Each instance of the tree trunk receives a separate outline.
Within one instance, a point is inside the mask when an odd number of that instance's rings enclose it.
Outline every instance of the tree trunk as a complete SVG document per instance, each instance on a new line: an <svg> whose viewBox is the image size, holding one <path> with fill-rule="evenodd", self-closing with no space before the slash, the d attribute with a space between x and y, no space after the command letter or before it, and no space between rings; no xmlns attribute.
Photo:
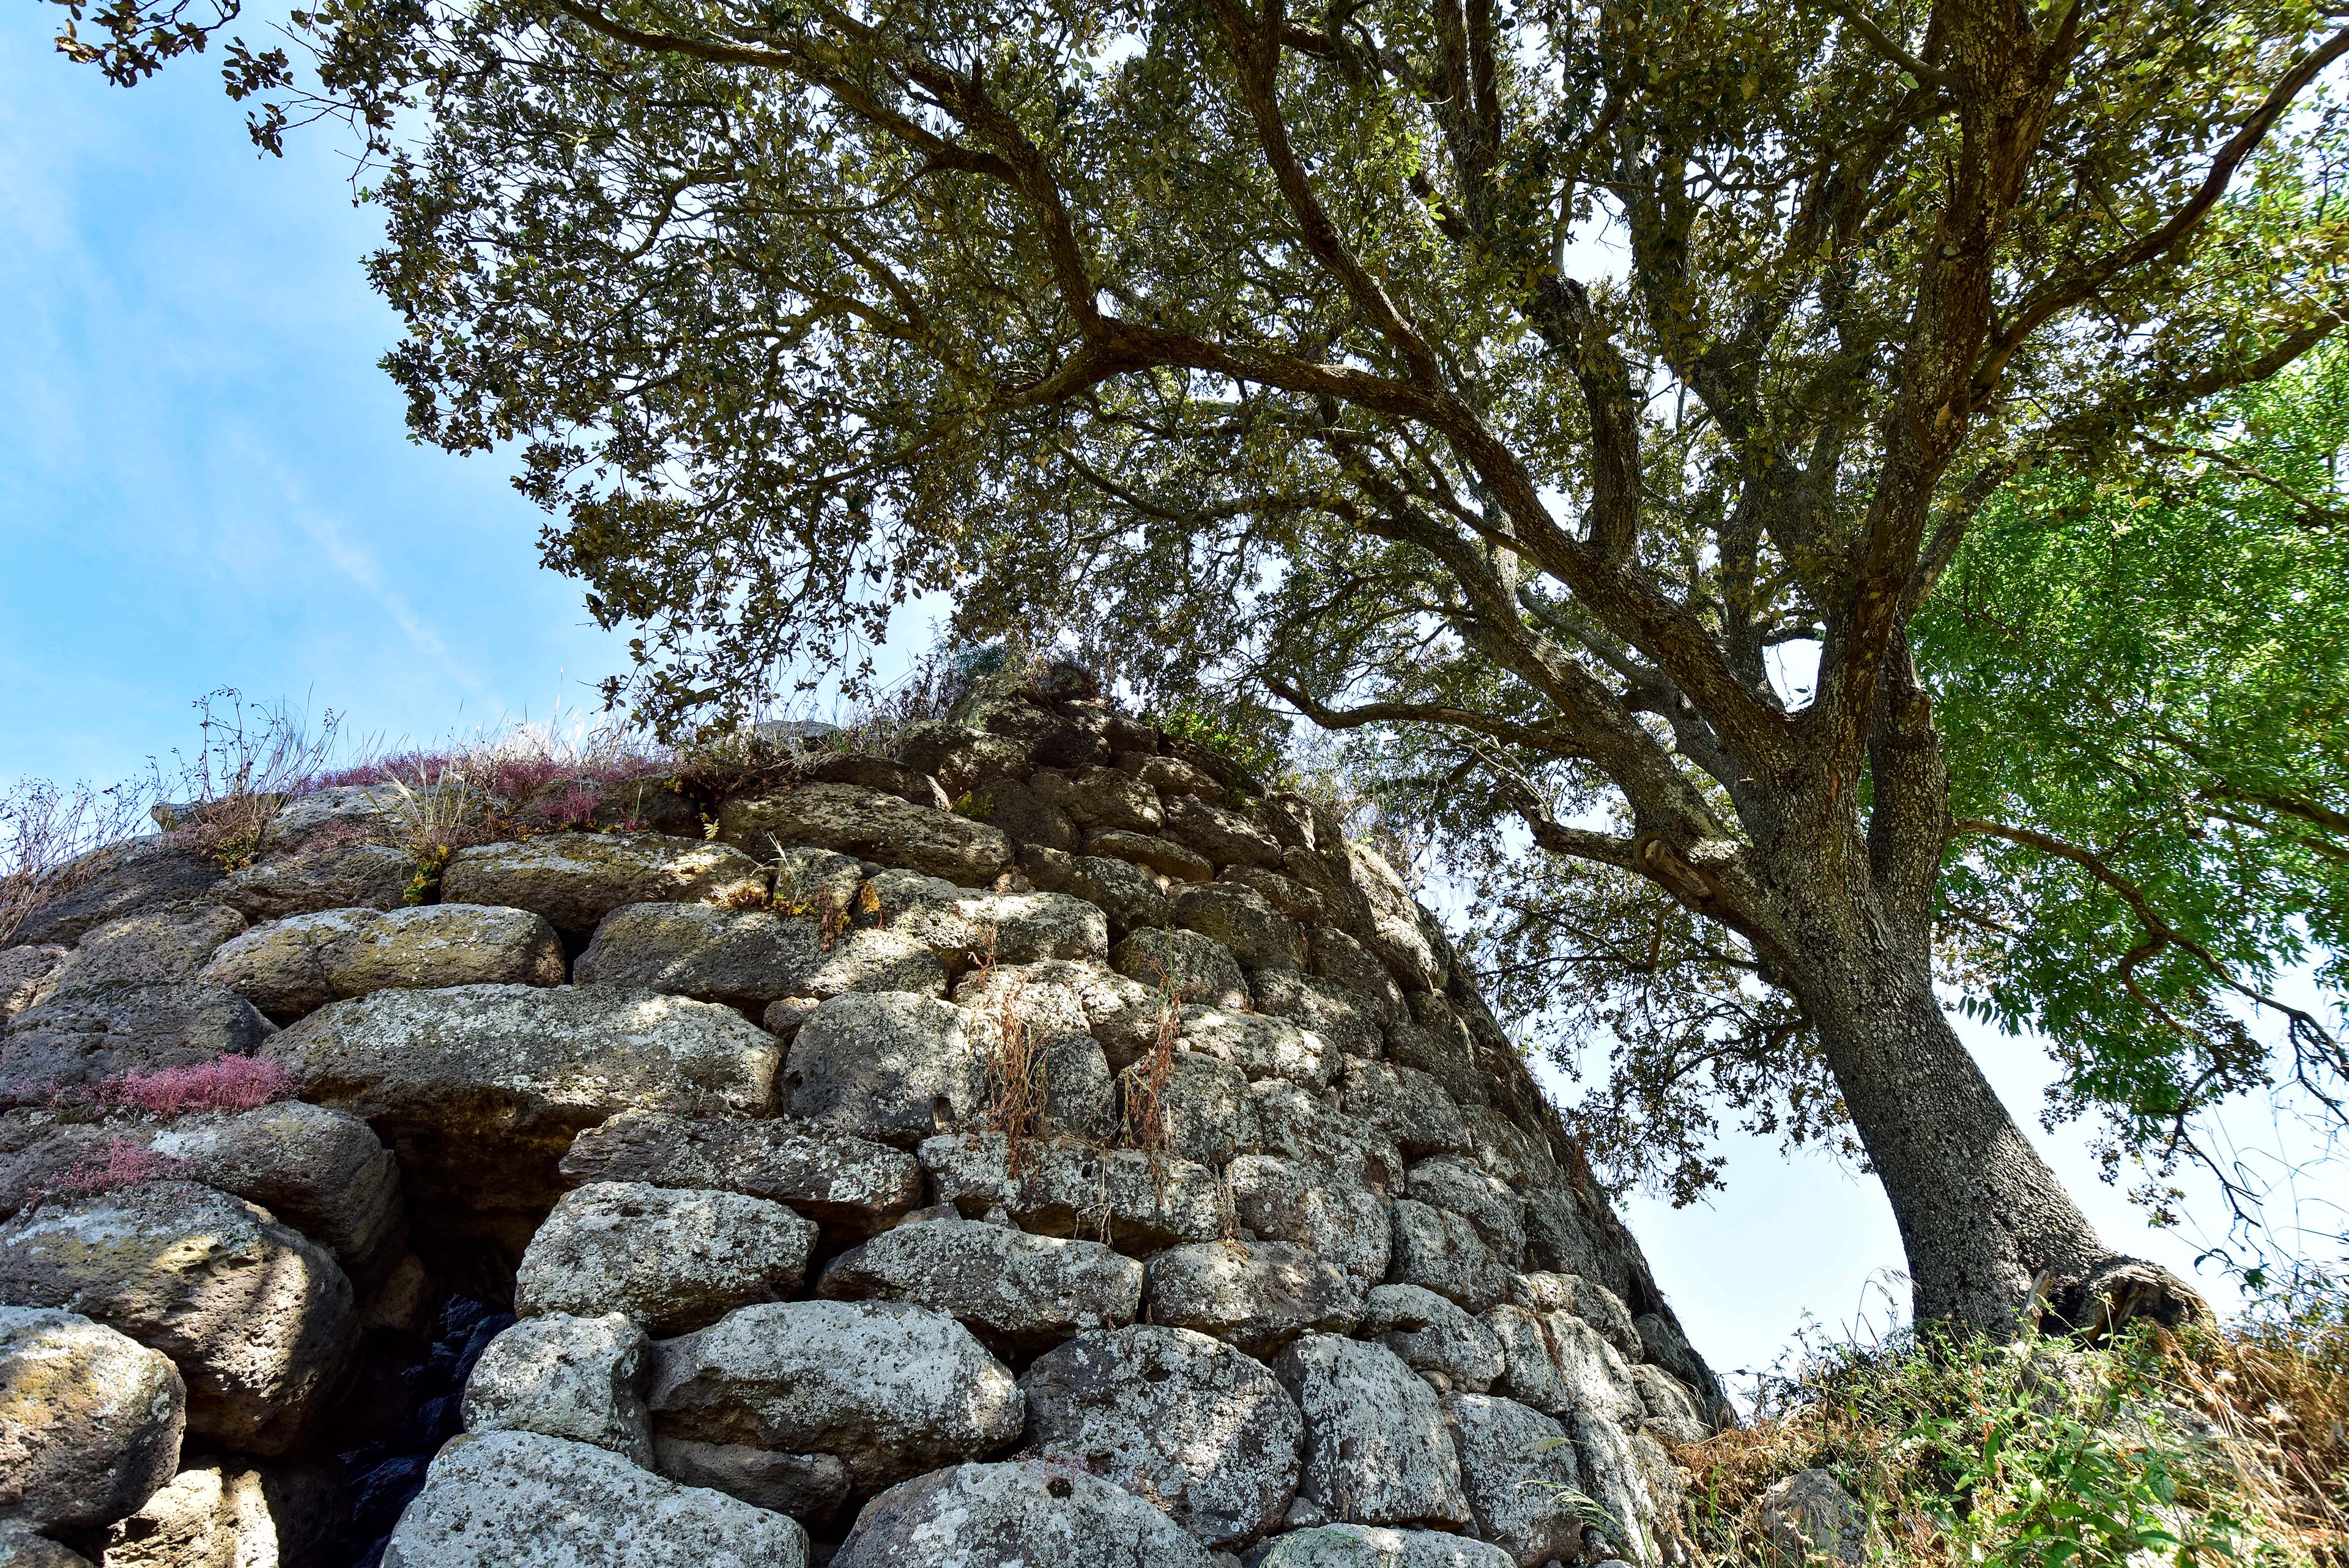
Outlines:
<svg viewBox="0 0 2349 1568"><path fill-rule="evenodd" d="M1895 1214L1909 1261L1915 1318L2002 1334L2013 1328L2043 1272L2060 1287L2075 1287L2114 1257L2008 1112L1948 1023L1932 991L1927 945L1921 938L1905 951L1868 954L1866 938L1844 945L1842 953L1815 952L1799 992L1816 1021L1829 1066Z"/></svg>

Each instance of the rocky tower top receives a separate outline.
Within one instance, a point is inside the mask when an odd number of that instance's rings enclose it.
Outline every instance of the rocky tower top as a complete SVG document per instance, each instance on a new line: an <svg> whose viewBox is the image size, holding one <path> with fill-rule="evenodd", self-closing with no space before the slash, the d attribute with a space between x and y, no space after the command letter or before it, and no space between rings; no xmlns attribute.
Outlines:
<svg viewBox="0 0 2349 1568"><path fill-rule="evenodd" d="M1309 802L1111 709L1064 671L1039 687L969 696L949 720L904 727L885 754L783 733L719 792L704 778L631 781L561 816L495 802L507 838L416 859L413 792L356 784L278 802L247 864L230 873L168 836L139 845L33 914L0 970L0 1563L541 1565L1199 1567L1211 1563L1481 1568L1677 1556L1680 1480L1665 1445L1702 1437L1724 1407L1555 1112L1393 869Z"/></svg>

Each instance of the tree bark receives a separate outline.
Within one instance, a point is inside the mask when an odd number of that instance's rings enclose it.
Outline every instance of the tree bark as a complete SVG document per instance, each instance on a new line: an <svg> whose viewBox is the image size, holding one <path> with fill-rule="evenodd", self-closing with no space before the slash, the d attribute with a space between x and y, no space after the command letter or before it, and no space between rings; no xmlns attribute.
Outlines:
<svg viewBox="0 0 2349 1568"><path fill-rule="evenodd" d="M1853 935L1814 955L1795 990L1816 1020L1825 1054L1863 1144L1891 1204L1909 1260L1915 1318L2002 1334L2014 1327L2039 1283L2060 1288L2085 1280L2115 1257L2008 1112L1947 1020L1932 990L1927 939L1893 942L1892 950L1870 953L1868 938Z"/></svg>

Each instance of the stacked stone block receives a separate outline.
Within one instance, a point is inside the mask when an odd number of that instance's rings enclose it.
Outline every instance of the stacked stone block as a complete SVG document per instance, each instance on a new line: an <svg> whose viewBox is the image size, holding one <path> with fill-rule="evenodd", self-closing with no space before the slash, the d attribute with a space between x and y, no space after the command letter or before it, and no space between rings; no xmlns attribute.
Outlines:
<svg viewBox="0 0 2349 1568"><path fill-rule="evenodd" d="M1066 686L977 696L952 721L912 726L891 757L815 752L730 799L663 808L670 832L553 833L459 851L421 908L395 895L378 792L337 789L283 805L256 863L229 877L146 849L46 910L0 963L0 1452L46 1456L0 1503L0 1563L69 1550L109 1563L646 1563L1518 1564L1669 1558L1678 1480L1664 1447L1710 1431L1721 1398L1528 1073L1394 871L1313 806ZM399 1411L385 1377L456 1285L520 1314L472 1366L461 1421L386 1542L336 1532L331 1456ZM72 1091L228 1054L277 1064L299 1098L239 1112L138 1112Z"/></svg>

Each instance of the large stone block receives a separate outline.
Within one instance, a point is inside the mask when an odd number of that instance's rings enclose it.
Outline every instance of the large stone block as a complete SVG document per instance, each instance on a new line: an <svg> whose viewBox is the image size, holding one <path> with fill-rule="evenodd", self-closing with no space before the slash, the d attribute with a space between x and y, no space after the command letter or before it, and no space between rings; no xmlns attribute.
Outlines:
<svg viewBox="0 0 2349 1568"><path fill-rule="evenodd" d="M578 1130L629 1108L761 1114L771 1107L780 1044L729 1008L626 988L482 985L429 992L383 992L324 1008L270 1041L269 1055L293 1072L305 1098L362 1116L389 1140L419 1197L473 1209L536 1208L562 1191L554 1168Z"/></svg>
<svg viewBox="0 0 2349 1568"><path fill-rule="evenodd" d="M216 949L245 930L245 919L232 909L203 902L159 906L116 919L86 932L65 960L47 980L46 993L48 998L79 997L131 986L165 985L192 978Z"/></svg>
<svg viewBox="0 0 2349 1568"><path fill-rule="evenodd" d="M574 1189L561 1199L533 1238L519 1264L514 1309L524 1316L554 1312L583 1317L616 1310L643 1324L655 1334L675 1334L708 1325L739 1306L786 1298L799 1290L816 1236L815 1224L779 1203L723 1190L657 1187L638 1182L600 1181Z"/></svg>
<svg viewBox="0 0 2349 1568"><path fill-rule="evenodd" d="M820 1300L743 1307L708 1329L657 1344L649 1400L657 1437L740 1445L784 1453L832 1453L846 1463L858 1490L869 1490L955 1460L984 1456L1015 1440L1024 1421L1024 1399L1011 1376L965 1328L942 1313L894 1302Z"/></svg>
<svg viewBox="0 0 2349 1568"><path fill-rule="evenodd" d="M1100 856L1071 853L1032 843L1022 851L1021 866L1037 888L1080 898L1101 908L1115 926L1128 930L1164 926L1168 918L1167 897L1152 873L1128 861Z"/></svg>
<svg viewBox="0 0 2349 1568"><path fill-rule="evenodd" d="M1385 1133L1405 1157L1413 1158L1464 1152L1470 1147L1467 1130L1459 1107L1432 1076L1409 1067L1355 1056L1345 1058L1342 1104L1347 1114Z"/></svg>
<svg viewBox="0 0 2349 1568"><path fill-rule="evenodd" d="M1216 1241L1170 1248L1148 1260L1146 1287L1151 1322L1217 1337L1255 1357L1267 1357L1301 1333L1350 1333L1363 1314L1363 1298L1340 1267L1302 1248L1281 1242Z"/></svg>
<svg viewBox="0 0 2349 1568"><path fill-rule="evenodd" d="M1212 1240L1223 1232L1221 1187L1214 1171L1192 1162L1163 1158L1154 1163L1143 1149L1101 1149L1071 1139L1039 1140L1014 1152L1002 1133L947 1135L925 1140L917 1152L939 1199L975 1219L999 1206L1024 1230L1042 1234L1081 1236L1105 1241L1122 1251L1145 1255L1184 1242Z"/></svg>
<svg viewBox="0 0 2349 1568"><path fill-rule="evenodd" d="M108 1531L102 1560L107 1568L295 1568L320 1562L341 1517L344 1489L339 1467L330 1460L261 1464L201 1461L181 1471L135 1512Z"/></svg>
<svg viewBox="0 0 2349 1568"><path fill-rule="evenodd" d="M965 887L984 887L1010 866L1011 841L1000 829L943 811L916 805L895 796L854 784L817 783L730 800L720 811L719 836L726 843L769 854L772 846L813 846L948 879Z"/></svg>
<svg viewBox="0 0 2349 1568"><path fill-rule="evenodd" d="M1281 1079L1315 1090L1328 1085L1336 1071L1338 1054L1329 1039L1284 1017L1195 1005L1183 1008L1177 1038L1183 1048L1227 1062L1249 1081Z"/></svg>
<svg viewBox="0 0 2349 1568"><path fill-rule="evenodd" d="M1318 976L1293 969L1257 969L1250 977L1251 989L1261 1015L1289 1021L1326 1041L1325 1055L1349 1054L1374 1058L1383 1054L1383 1025L1378 1012L1362 997Z"/></svg>
<svg viewBox="0 0 2349 1568"><path fill-rule="evenodd" d="M1186 885L1173 891L1169 901L1170 918L1176 925L1212 938L1249 968L1299 969L1307 961L1304 930L1296 920L1278 910L1257 889L1237 882Z"/></svg>
<svg viewBox="0 0 2349 1568"><path fill-rule="evenodd" d="M605 918L574 968L579 983L635 986L740 1005L761 1003L783 997L828 998L862 991L943 994L948 966L929 947L902 932L826 924L822 917L681 902L624 905Z"/></svg>
<svg viewBox="0 0 2349 1568"><path fill-rule="evenodd" d="M1200 1334L1169 1326L1137 1326L1081 1334L1031 1364L1020 1380L1028 1398L1028 1445L1040 1459L1075 1463L1156 1504L1190 1534L1208 1546L1237 1550L1278 1525L1296 1490L1303 1428L1296 1406L1264 1366L1231 1346Z"/></svg>
<svg viewBox="0 0 2349 1568"><path fill-rule="evenodd" d="M580 1133L561 1162L561 1175L574 1181L639 1181L665 1187L720 1189L787 1204L840 1235L861 1237L881 1228L890 1218L918 1206L923 1194L923 1171L913 1155L813 1124L734 1116L699 1116L649 1110L624 1112Z"/></svg>
<svg viewBox="0 0 2349 1568"><path fill-rule="evenodd" d="M900 1301L946 1313L963 1324L988 1345L1013 1354L1036 1351L1081 1330L1129 1324L1140 1308L1143 1274L1142 1264L1095 1241L1034 1235L1008 1227L957 1219L899 1226L834 1259L825 1269L818 1291L827 1299Z"/></svg>
<svg viewBox="0 0 2349 1568"><path fill-rule="evenodd" d="M1121 829L1140 833L1155 833L1163 825L1165 817L1156 790L1148 784L1114 767L1093 767L1071 773L1041 768L1028 781L1036 796L1063 810L1074 822L1084 826Z"/></svg>
<svg viewBox="0 0 2349 1568"><path fill-rule="evenodd" d="M1511 1271L1522 1263L1526 1244L1526 1200L1509 1186L1464 1157L1447 1156L1418 1161L1406 1173L1405 1195L1454 1213L1467 1220L1495 1261Z"/></svg>
<svg viewBox="0 0 2349 1568"><path fill-rule="evenodd" d="M248 1203L191 1182L166 1181L41 1205L0 1226L0 1301L79 1313L172 1358L186 1381L189 1434L243 1452L282 1454L304 1436L334 1392L357 1337L350 1285L327 1252Z"/></svg>
<svg viewBox="0 0 2349 1568"><path fill-rule="evenodd" d="M710 1490L682 1486L648 1473L603 1448L532 1433L496 1431L453 1439L434 1458L422 1490L400 1518L381 1559L382 1568L805 1568L806 1532L797 1522Z"/></svg>
<svg viewBox="0 0 2349 1568"><path fill-rule="evenodd" d="M1395 1235L1390 1268L1393 1282L1422 1286L1453 1301L1475 1314L1500 1302L1511 1278L1491 1257L1473 1227L1464 1218L1413 1199L1402 1199L1392 1206Z"/></svg>
<svg viewBox="0 0 2349 1568"><path fill-rule="evenodd" d="M274 920L302 914L338 909L396 909L403 907L419 868L408 851L384 844L353 842L317 845L292 853L270 857L233 872L214 896L253 921Z"/></svg>
<svg viewBox="0 0 2349 1568"><path fill-rule="evenodd" d="M621 1454L641 1468L655 1468L645 1392L649 1374L649 1339L636 1321L617 1311L598 1316L552 1314L523 1319L498 1334L476 1362L464 1388L461 1417L467 1431L521 1430L587 1443Z"/></svg>
<svg viewBox="0 0 2349 1568"><path fill-rule="evenodd" d="M11 1020L0 1046L0 1101L43 1103L57 1087L93 1086L117 1076L201 1065L228 1054L250 1054L274 1032L269 1021L243 998L216 986L188 981L171 983L128 987L66 997L45 997Z"/></svg>
<svg viewBox="0 0 2349 1568"><path fill-rule="evenodd" d="M1387 1279L1393 1232L1387 1200L1355 1177L1302 1161L1260 1154L1237 1157L1227 1168L1226 1179L1238 1223L1260 1238L1303 1246L1342 1269L1359 1288L1368 1288Z"/></svg>
<svg viewBox="0 0 2349 1568"><path fill-rule="evenodd" d="M1031 1461L989 1465L968 1464L908 1480L868 1502L833 1563L833 1568L907 1568L916 1563L950 1568L1214 1568L1205 1549L1156 1510L1131 1493L1075 1469Z"/></svg>
<svg viewBox="0 0 2349 1568"><path fill-rule="evenodd" d="M1440 1373L1453 1389L1482 1394L1503 1374L1503 1349L1493 1333L1454 1303L1421 1287L1404 1284L1376 1286L1365 1295L1361 1334L1382 1344L1415 1370Z"/></svg>
<svg viewBox="0 0 2349 1568"><path fill-rule="evenodd" d="M453 855L442 875L441 896L448 902L510 907L539 913L563 931L584 936L615 908L630 903L718 900L737 893L764 896L769 876L759 862L730 846L656 834L545 834L527 840L465 848Z"/></svg>
<svg viewBox="0 0 2349 1568"><path fill-rule="evenodd" d="M1583 1549L1583 1524L1573 1502L1583 1483L1570 1439L1559 1422L1512 1399L1465 1393L1444 1399L1443 1410L1460 1462L1464 1484L1481 1537L1505 1549L1516 1568L1537 1568L1553 1560L1575 1562Z"/></svg>
<svg viewBox="0 0 2349 1568"><path fill-rule="evenodd" d="M785 1109L794 1116L843 1132L905 1148L975 1121L986 1106L994 1032L982 1017L935 998L901 993L840 996L825 1002L799 1027L778 1085Z"/></svg>
<svg viewBox="0 0 2349 1568"><path fill-rule="evenodd" d="M1244 814L1195 795L1178 793L1164 801L1167 834L1219 865L1255 865L1278 868L1282 863L1282 847L1273 836Z"/></svg>
<svg viewBox="0 0 2349 1568"><path fill-rule="evenodd" d="M1393 1529L1371 1525L1348 1523L1316 1526L1280 1537L1256 1568L1511 1568L1514 1561L1504 1549L1474 1539L1437 1531Z"/></svg>
<svg viewBox="0 0 2349 1568"><path fill-rule="evenodd" d="M1381 1345L1326 1334L1309 1334L1291 1344L1272 1365L1272 1371L1300 1407L1307 1433L1299 1493L1331 1516L1373 1524L1433 1523L1458 1527L1472 1520L1457 1461L1435 1393L1392 1353Z"/></svg>
<svg viewBox="0 0 2349 1568"><path fill-rule="evenodd" d="M17 929L14 940L26 944L73 944L86 932L110 920L164 904L208 898L225 876L217 865L157 836L99 850L60 869L60 877L49 885L61 889L36 902Z"/></svg>
<svg viewBox="0 0 2349 1568"><path fill-rule="evenodd" d="M171 1360L112 1328L67 1311L0 1305L0 1521L37 1531L83 1531L108 1524L134 1511L176 1472L185 1423L187 1389Z"/></svg>
<svg viewBox="0 0 2349 1568"><path fill-rule="evenodd" d="M1137 929L1126 937L1111 953L1111 963L1119 972L1178 1001L1245 1011L1252 1004L1244 976L1229 950L1208 937L1187 930Z"/></svg>
<svg viewBox="0 0 2349 1568"><path fill-rule="evenodd" d="M1248 1082L1238 1068L1213 1056L1179 1049L1160 1059L1154 1055L1137 1060L1120 1075L1118 1088L1124 1123L1138 1141L1154 1145L1174 1158L1220 1168L1239 1153L1253 1151L1257 1140Z"/></svg>

